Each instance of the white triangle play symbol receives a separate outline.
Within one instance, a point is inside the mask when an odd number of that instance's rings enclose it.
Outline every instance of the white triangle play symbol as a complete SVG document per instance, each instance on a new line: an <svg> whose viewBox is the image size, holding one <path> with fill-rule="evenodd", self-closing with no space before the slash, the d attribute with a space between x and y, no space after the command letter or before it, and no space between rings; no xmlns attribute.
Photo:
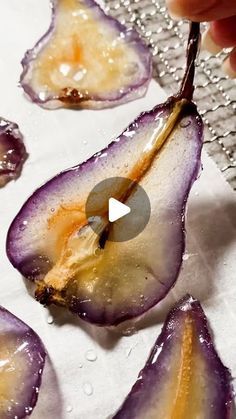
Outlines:
<svg viewBox="0 0 236 419"><path fill-rule="evenodd" d="M114 198L110 198L109 201L109 210L108 217L110 222L113 222L123 217L131 212L131 208L126 205L122 203Z"/></svg>

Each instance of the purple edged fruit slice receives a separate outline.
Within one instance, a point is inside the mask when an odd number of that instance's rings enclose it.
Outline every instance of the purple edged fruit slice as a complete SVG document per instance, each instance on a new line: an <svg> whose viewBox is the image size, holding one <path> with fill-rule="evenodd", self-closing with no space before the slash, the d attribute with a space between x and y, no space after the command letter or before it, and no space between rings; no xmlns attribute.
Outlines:
<svg viewBox="0 0 236 419"><path fill-rule="evenodd" d="M152 350L146 365L140 373L136 382L119 411L115 415L113 419L229 419L231 414L233 395L231 384L231 376L229 371L222 363L214 347L208 328L207 320L199 302L192 297L187 295L170 311L162 330Z"/></svg>
<svg viewBox="0 0 236 419"><path fill-rule="evenodd" d="M52 21L49 30L38 42L35 47L27 52L22 62L23 70L21 77L21 86L32 101L46 108L74 107L95 109L109 107L135 99L144 95L150 80L152 67L151 62L151 54L148 48L143 42L136 31L128 29L113 18L106 15L97 3L92 0L52 0Z"/></svg>
<svg viewBox="0 0 236 419"><path fill-rule="evenodd" d="M22 419L31 414L36 404L41 383L41 379L44 366L46 353L43 345L37 334L28 326L4 308L0 306L0 415L1 419L13 418Z"/></svg>
<svg viewBox="0 0 236 419"><path fill-rule="evenodd" d="M20 132L17 124L6 120L0 117L0 187L4 187L6 183L13 179L16 179L20 174L24 163L27 157L27 153L23 142L23 138Z"/></svg>
<svg viewBox="0 0 236 419"><path fill-rule="evenodd" d="M125 320L142 314L162 299L175 283L180 269L185 246L184 223L185 206L190 189L199 172L202 143L202 122L195 105L191 101L193 89L192 84L199 32L199 24L193 24L191 29L188 54L188 67L180 93L163 104L156 107L151 111L142 114L114 141L106 149L90 158L87 162L61 173L36 191L24 205L10 227L7 240L7 253L12 264L26 277L34 281L37 287L36 298L44 305L55 304L64 306L85 320L100 325L115 325ZM131 240L124 242L109 241L109 234L115 235L117 225L107 222L106 203L107 193L100 192L97 204L101 215L100 233L96 234L91 228L85 214L86 201L90 192L96 184L110 177L130 179L132 186L126 191L127 182L114 182L111 192L113 197L131 207L137 196L135 184L141 185L148 195L151 205L151 214L148 224L140 234Z"/></svg>

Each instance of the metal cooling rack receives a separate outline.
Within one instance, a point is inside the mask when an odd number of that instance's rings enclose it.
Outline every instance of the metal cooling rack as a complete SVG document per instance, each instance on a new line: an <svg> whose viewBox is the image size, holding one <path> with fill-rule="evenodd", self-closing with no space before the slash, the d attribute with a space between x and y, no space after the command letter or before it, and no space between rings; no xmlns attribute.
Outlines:
<svg viewBox="0 0 236 419"><path fill-rule="evenodd" d="M223 51L215 56L202 51L198 61L195 84L195 99L206 126L205 135L205 148L208 153L216 162L230 184L236 191L236 83L223 74L220 67L227 51ZM154 63L154 77L169 95L175 93L182 78L185 62L185 50L188 33L188 23L183 21L177 22L172 21L168 15L164 0L106 0L106 11L114 16L128 27L135 26L152 50Z"/></svg>

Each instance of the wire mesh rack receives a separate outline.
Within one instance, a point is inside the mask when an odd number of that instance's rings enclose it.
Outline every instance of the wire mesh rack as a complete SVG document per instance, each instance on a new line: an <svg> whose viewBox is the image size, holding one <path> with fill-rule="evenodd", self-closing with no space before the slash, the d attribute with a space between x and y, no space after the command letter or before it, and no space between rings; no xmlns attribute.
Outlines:
<svg viewBox="0 0 236 419"><path fill-rule="evenodd" d="M227 53L225 50L214 56L202 51L198 60L195 83L195 99L205 124L205 149L215 161L232 187L236 190L236 83L223 74L221 70L221 63ZM152 50L154 67L154 77L169 95L176 92L183 75L185 60L185 49L188 36L188 22L182 21L175 22L169 17L164 0L106 0L106 11L114 16L128 27L135 27Z"/></svg>

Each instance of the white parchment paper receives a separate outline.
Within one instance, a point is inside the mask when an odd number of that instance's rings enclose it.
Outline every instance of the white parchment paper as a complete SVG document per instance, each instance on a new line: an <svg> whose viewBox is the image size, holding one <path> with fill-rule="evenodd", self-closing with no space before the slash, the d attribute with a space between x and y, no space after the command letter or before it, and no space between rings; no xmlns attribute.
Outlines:
<svg viewBox="0 0 236 419"><path fill-rule="evenodd" d="M143 366L152 346L160 331L167 312L176 300L188 292L200 299L213 331L217 348L224 363L231 369L234 378L236 374L236 197L211 159L203 154L203 171L201 177L194 185L189 201L187 223L187 251L178 283L164 301L136 323L136 332L130 336L123 336L124 330L111 331L89 325L59 309L53 308L50 312L35 301L27 290L28 286L10 264L5 256L5 240L9 225L26 198L41 184L59 171L83 161L105 146L129 124L141 111L149 109L165 99L165 92L153 81L145 98L115 109L100 111L71 111L67 110L51 111L43 110L27 101L17 86L21 69L20 61L26 49L30 48L48 27L50 16L48 0L0 0L1 7L0 46L0 115L18 123L25 138L25 142L30 155L19 180L0 190L0 303L35 329L42 339L49 354L37 407L32 415L32 419L105 419L117 409L135 381L139 371ZM87 359L89 350L93 351L94 362ZM126 325L126 334L131 334L130 325ZM48 315L54 318L53 324L48 323Z"/></svg>

